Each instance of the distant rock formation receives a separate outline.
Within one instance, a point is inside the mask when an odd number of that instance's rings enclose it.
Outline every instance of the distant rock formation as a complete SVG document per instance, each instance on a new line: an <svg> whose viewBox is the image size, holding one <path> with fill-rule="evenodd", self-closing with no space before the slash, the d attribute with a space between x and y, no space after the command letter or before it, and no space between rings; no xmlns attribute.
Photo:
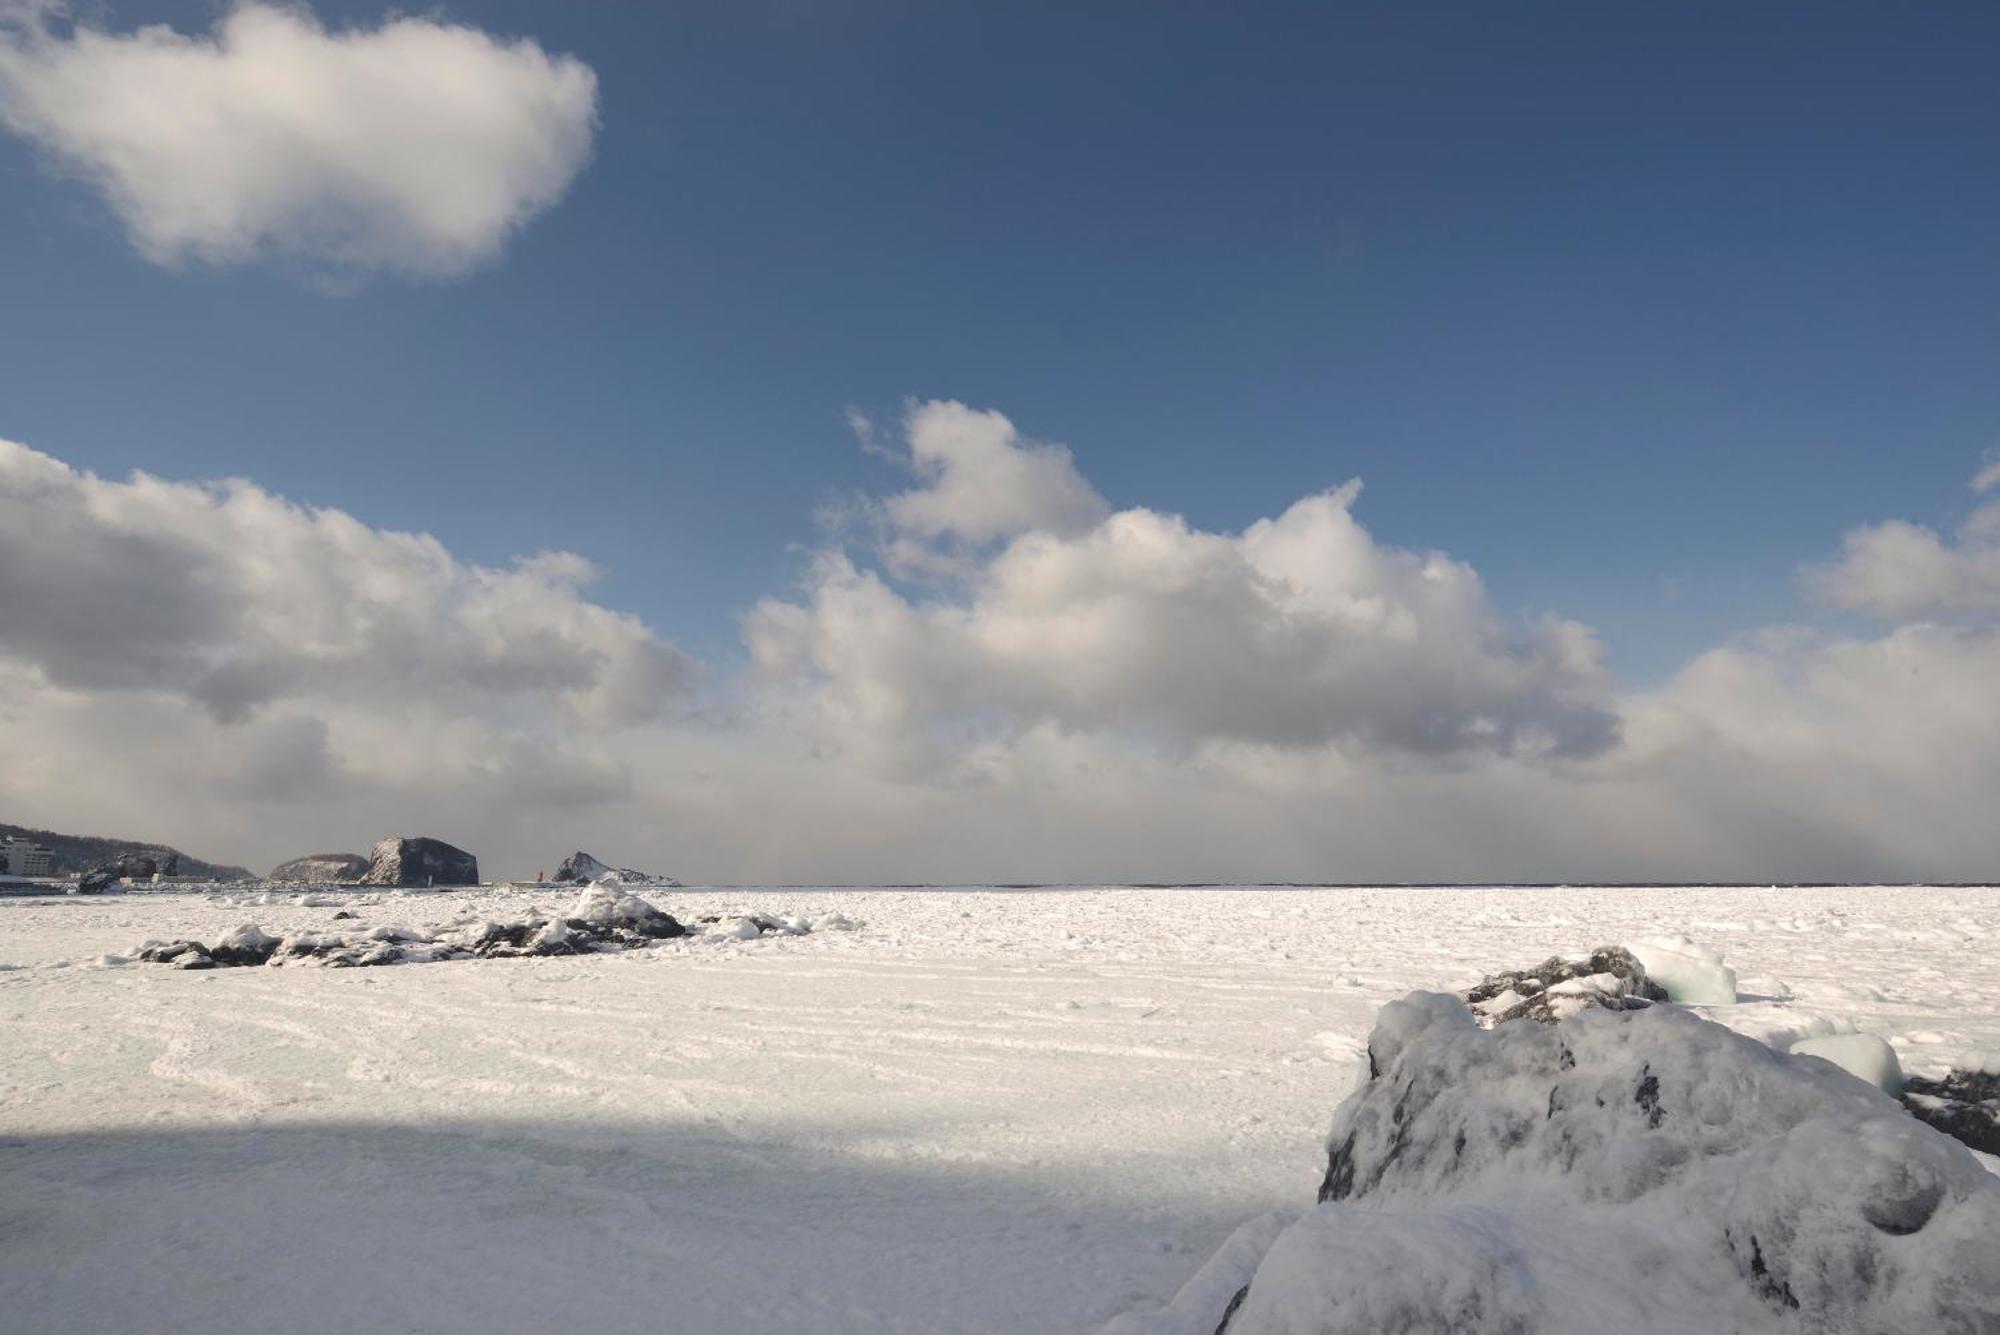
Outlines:
<svg viewBox="0 0 2000 1335"><path fill-rule="evenodd" d="M371 868L370 859L359 855L344 853L311 855L291 860L273 869L266 879L273 881L303 883L355 883L361 881Z"/></svg>
<svg viewBox="0 0 2000 1335"><path fill-rule="evenodd" d="M553 879L556 883L584 884L611 876L622 882L659 884L678 887L679 883L671 878L653 876L630 868L613 868L586 852L579 850L568 857L560 864Z"/></svg>
<svg viewBox="0 0 2000 1335"><path fill-rule="evenodd" d="M472 885L479 884L478 864L473 855L442 841L426 837L388 837L375 844L367 873L360 878L363 884L407 888Z"/></svg>
<svg viewBox="0 0 2000 1335"><path fill-rule="evenodd" d="M113 862L89 870L79 878L78 889L80 893L101 893L114 883L120 881L149 882L156 876L176 876L180 856L175 850L167 849L152 853L127 853Z"/></svg>
<svg viewBox="0 0 2000 1335"><path fill-rule="evenodd" d="M116 867L127 858L150 857L161 874L192 876L222 881L255 879L253 873L244 867L209 863L168 846L94 836L80 836L0 823L0 839L17 838L44 845L51 850L51 872L56 875L76 874Z"/></svg>

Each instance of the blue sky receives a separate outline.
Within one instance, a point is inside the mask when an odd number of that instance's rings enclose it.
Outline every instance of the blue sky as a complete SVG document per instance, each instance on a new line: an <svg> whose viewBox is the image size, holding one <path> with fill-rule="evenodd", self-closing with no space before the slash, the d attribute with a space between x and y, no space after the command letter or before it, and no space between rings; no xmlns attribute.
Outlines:
<svg viewBox="0 0 2000 1335"><path fill-rule="evenodd" d="M558 856L520 832L531 819L611 859L736 878L1980 875L2000 853L1976 794L2000 773L2000 326L2000 12L1989 5L1325 5L455 4L402 20L374 6L0 1L0 566L0 742L31 761L0 781L9 809L57 827L151 829L252 861L358 844L411 811L528 869ZM139 764L76 778L66 759L110 740L203 760L171 795Z"/></svg>
<svg viewBox="0 0 2000 1335"><path fill-rule="evenodd" d="M41 169L28 145L0 140L0 333L8 434L99 472L251 476L285 496L432 533L475 560L564 545L608 568L601 595L707 655L733 655L740 611L789 577L827 495L882 484L885 467L855 450L842 410L890 414L910 395L1001 407L1032 434L1067 442L1105 495L1231 529L1350 476L1367 480L1361 513L1380 538L1471 560L1504 608L1559 611L1599 627L1623 676L1653 680L1723 634L1801 615L1794 570L1855 523L1889 514L1944 521L1965 507L1964 480L2000 434L1995 303L2000 17L1987 5L1892 11L1879 6L1274 6L1239 15L1196 6L456 5L449 17L579 56L599 73L602 123L593 159L564 201L517 236L499 263L445 284L371 280L332 298L283 270L156 266L134 254L90 190ZM208 27L212 5L111 5L108 26ZM329 24L378 22L377 7L321 5Z"/></svg>

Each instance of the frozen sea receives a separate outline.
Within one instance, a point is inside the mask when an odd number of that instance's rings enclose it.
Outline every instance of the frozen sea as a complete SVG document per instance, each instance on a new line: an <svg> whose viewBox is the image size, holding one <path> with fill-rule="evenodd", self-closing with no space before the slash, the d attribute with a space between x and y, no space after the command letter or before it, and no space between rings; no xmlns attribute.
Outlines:
<svg viewBox="0 0 2000 1335"><path fill-rule="evenodd" d="M255 968L193 972L116 961L145 938L215 938L246 922L276 934L562 911L573 894L502 887L463 891L282 896L171 894L0 900L0 1288L8 1331L1082 1332L1166 1300L1244 1219L1312 1202L1330 1112L1352 1086L1377 1007L1415 988L1459 989L1488 971L1667 933L1719 949L1739 974L1742 1000L1709 1016L1765 1038L1855 1030L1887 1038L1911 1074L1993 1062L2000 1051L2000 890L1972 888L1466 888L673 889L645 895L683 920L748 912L852 919L855 928L752 940L690 938L620 955L459 962L365 969Z"/></svg>

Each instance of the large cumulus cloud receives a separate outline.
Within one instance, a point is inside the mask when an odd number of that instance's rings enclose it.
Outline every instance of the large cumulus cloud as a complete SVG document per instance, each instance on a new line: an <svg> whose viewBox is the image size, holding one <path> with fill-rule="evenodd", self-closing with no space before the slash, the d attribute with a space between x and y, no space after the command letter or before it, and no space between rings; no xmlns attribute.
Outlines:
<svg viewBox="0 0 2000 1335"><path fill-rule="evenodd" d="M818 556L802 601L766 600L749 615L746 634L766 686L787 695L792 713L856 756L913 765L948 763L980 739L1049 723L1069 730L1154 738L1181 749L1221 740L1306 749L1336 743L1392 755L1447 758L1487 753L1573 759L1605 751L1616 732L1598 646L1586 627L1559 619L1511 622L1493 607L1475 571L1441 553L1403 551L1378 544L1352 515L1359 484L1308 497L1239 533L1212 533L1146 508L1111 511L1076 471L1068 450L1023 439L1001 415L937 402L913 407L907 419L907 460L921 484L890 497L879 511L883 573L835 550ZM950 571L945 586L907 593L893 574Z"/></svg>
<svg viewBox="0 0 2000 1335"><path fill-rule="evenodd" d="M98 186L142 254L165 264L189 259L225 264L278 255L339 272L380 270L421 277L455 276L496 256L511 232L561 198L589 156L597 103L595 75L574 57L551 56L531 40L502 40L477 29L427 18L393 17L377 28L328 31L303 7L246 2L228 9L208 36L188 36L158 25L120 34L80 25L60 31L52 3L0 13L0 125L38 145L54 163Z"/></svg>

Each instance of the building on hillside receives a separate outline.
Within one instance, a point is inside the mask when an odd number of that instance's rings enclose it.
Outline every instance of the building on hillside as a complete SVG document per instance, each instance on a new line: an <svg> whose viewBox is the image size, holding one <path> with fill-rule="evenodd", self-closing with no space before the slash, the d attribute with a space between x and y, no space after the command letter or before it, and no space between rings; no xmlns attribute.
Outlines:
<svg viewBox="0 0 2000 1335"><path fill-rule="evenodd" d="M46 847L20 838L10 838L0 841L0 874L27 877L46 877L52 874L52 851Z"/></svg>

